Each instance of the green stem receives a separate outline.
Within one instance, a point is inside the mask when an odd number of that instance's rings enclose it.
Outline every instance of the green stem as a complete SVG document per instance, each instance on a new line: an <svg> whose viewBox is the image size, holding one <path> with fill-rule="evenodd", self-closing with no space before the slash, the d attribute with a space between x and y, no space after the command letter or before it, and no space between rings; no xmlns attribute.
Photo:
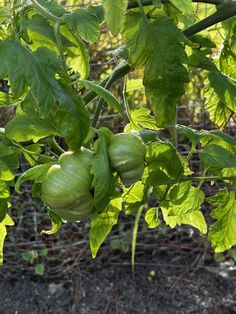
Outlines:
<svg viewBox="0 0 236 314"><path fill-rule="evenodd" d="M129 106L127 102L126 95L126 85L127 79L124 80L123 95L123 99L126 113L129 120L129 122L130 122L134 125L136 126L135 121L133 121L130 111Z"/></svg>
<svg viewBox="0 0 236 314"><path fill-rule="evenodd" d="M37 0L31 0L31 2L36 9L46 18L55 22L60 21L61 19L61 18L54 15L43 7Z"/></svg>
<svg viewBox="0 0 236 314"><path fill-rule="evenodd" d="M193 25L189 27L183 31L184 35L189 38L190 37L200 32L201 31L206 29L218 23L228 19L236 15L236 5L234 4L225 4L220 7L216 12L204 19Z"/></svg>
<svg viewBox="0 0 236 314"><path fill-rule="evenodd" d="M212 176L203 176L199 177L194 177L184 178L180 180L181 182L190 181L194 181L198 182L203 181L218 181L218 180L222 181L226 181L235 180L236 178L235 176L224 177Z"/></svg>
<svg viewBox="0 0 236 314"><path fill-rule="evenodd" d="M220 5L225 3L225 0L194 0L191 2L196 3L203 3L207 4ZM135 0L130 0L128 4L128 9L130 9L138 7L137 1ZM151 0L142 0L142 6L148 6L153 4L153 1ZM171 2L168 0L162 0L161 2L164 4L169 3Z"/></svg>
<svg viewBox="0 0 236 314"><path fill-rule="evenodd" d="M127 74L130 70L130 68L126 61L120 66L118 66L110 76L105 85L105 88L109 90L113 83L113 82ZM105 101L101 98L100 98L96 108L94 116L92 121L91 126L95 128L101 112L104 102Z"/></svg>
<svg viewBox="0 0 236 314"><path fill-rule="evenodd" d="M99 85L103 87L105 87L109 80L111 85L115 82L115 81L120 79L130 72L131 69L128 63L125 61L126 62L122 62L116 67L111 75L102 81ZM90 91L87 93L82 97L85 103L86 104L87 104L93 100L97 95L95 92L91 91Z"/></svg>
<svg viewBox="0 0 236 314"><path fill-rule="evenodd" d="M60 20L57 20L54 26L54 32L58 49L61 61L62 61L62 63L66 78L69 80L70 80L68 75L66 61L64 54L64 51L62 43L60 30L61 22Z"/></svg>
<svg viewBox="0 0 236 314"><path fill-rule="evenodd" d="M139 208L135 218L134 226L133 230L132 241L132 259L131 257L132 263L132 272L134 278L134 272L135 258L136 244L138 229L140 219L143 211L145 207L142 204Z"/></svg>

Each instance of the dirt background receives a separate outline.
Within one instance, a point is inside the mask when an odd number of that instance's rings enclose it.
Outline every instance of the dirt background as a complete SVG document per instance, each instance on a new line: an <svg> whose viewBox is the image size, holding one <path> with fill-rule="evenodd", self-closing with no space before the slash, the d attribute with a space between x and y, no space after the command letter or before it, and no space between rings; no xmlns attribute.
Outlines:
<svg viewBox="0 0 236 314"><path fill-rule="evenodd" d="M56 280L43 279L32 275L15 275L10 278L1 278L0 285L0 314L41 314L45 313L62 314L72 313L85 314L158 314L183 314L187 313L218 314L225 314L236 313L236 270L235 263L231 260L225 260L219 264L214 263L208 250L197 252L186 252L179 250L161 251L138 255L136 261L135 274L133 278L129 258L129 253L124 254L120 262L116 255L115 262L100 259L87 266L83 264L83 270L79 266L65 276Z"/></svg>

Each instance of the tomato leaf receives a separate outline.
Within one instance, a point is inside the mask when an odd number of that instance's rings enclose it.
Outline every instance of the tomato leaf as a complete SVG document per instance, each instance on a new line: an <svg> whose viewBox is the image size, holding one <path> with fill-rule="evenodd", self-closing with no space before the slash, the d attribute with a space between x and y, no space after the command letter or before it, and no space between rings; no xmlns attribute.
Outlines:
<svg viewBox="0 0 236 314"><path fill-rule="evenodd" d="M73 11L69 14L64 15L64 19L68 27L78 36L79 36L86 41L92 44L98 40L100 34L98 18L94 15L90 14L87 9L78 9Z"/></svg>
<svg viewBox="0 0 236 314"><path fill-rule="evenodd" d="M220 146L213 144L207 144L199 154L201 161L205 168L229 168L236 167L236 158L235 154L228 150Z"/></svg>
<svg viewBox="0 0 236 314"><path fill-rule="evenodd" d="M146 93L150 100L151 106L157 118L156 122L158 127L165 127L174 121L176 109L175 105L177 100L184 92L184 85L188 80L188 76L187 71L183 64L186 60L186 54L180 43L185 40L184 36L169 17L159 16L151 22L148 22L146 18L142 14L135 12L127 13L123 34L123 39L130 53L130 64L135 67L145 66L143 84L144 84ZM168 36L164 35L168 32Z"/></svg>
<svg viewBox="0 0 236 314"><path fill-rule="evenodd" d="M95 143L94 150L95 148L95 156L94 158L91 172L94 176L92 185L94 188L94 203L96 208L102 211L106 208L110 200L112 193L114 193L116 180L113 174L113 172L109 162L108 151L108 147L111 135L113 136L112 132L105 128L101 128L98 132L99 138Z"/></svg>
<svg viewBox="0 0 236 314"><path fill-rule="evenodd" d="M20 187L25 181L30 180L35 181L35 183L41 183L43 180L46 174L49 169L53 164L52 162L50 163L49 163L38 165L25 171L17 180L15 184L15 189L17 193L21 194Z"/></svg>
<svg viewBox="0 0 236 314"><path fill-rule="evenodd" d="M0 180L6 181L10 181L14 179L14 170L18 168L19 167L18 150L12 147L6 145L0 142Z"/></svg>
<svg viewBox="0 0 236 314"><path fill-rule="evenodd" d="M104 99L111 107L121 113L123 113L122 107L120 103L118 101L113 95L112 93L101 86L94 83L90 81L85 80L81 80L81 81L85 87L85 88L93 91L98 95Z"/></svg>
<svg viewBox="0 0 236 314"><path fill-rule="evenodd" d="M0 199L3 199L1 198L5 199L9 197L10 196L9 191L9 187L6 182L5 182L1 180L0 181Z"/></svg>
<svg viewBox="0 0 236 314"><path fill-rule="evenodd" d="M217 221L210 226L209 235L210 240L215 251L216 252L222 252L229 249L236 244L236 232L235 234L236 226L236 206L235 193L232 191L228 191L226 188L221 190L215 195L207 199L208 203L209 203L216 207L212 212L211 216L217 220Z"/></svg>
<svg viewBox="0 0 236 314"><path fill-rule="evenodd" d="M155 130L159 129L156 125L156 119L154 116L150 115L150 110L147 108L141 107L143 108L138 108L130 112L131 119L130 123L126 125L124 131L127 132L132 132L130 131L135 130L139 131L145 128L147 129L151 129Z"/></svg>
<svg viewBox="0 0 236 314"><path fill-rule="evenodd" d="M38 10L41 14L41 11L42 9L46 11L49 15L51 15L55 17L60 17L64 15L66 11L65 10L62 6L57 3L57 1L53 0L34 0L34 5L37 11Z"/></svg>
<svg viewBox="0 0 236 314"><path fill-rule="evenodd" d="M13 226L14 224L13 220L11 218L7 213L5 217L0 223L0 265L2 265L3 261L3 247L5 238L7 234L7 231L6 226Z"/></svg>
<svg viewBox="0 0 236 314"><path fill-rule="evenodd" d="M89 233L90 246L93 259L94 258L95 258L97 254L99 248L110 232L114 224L115 225L116 224L118 220L119 214L121 210L122 199L121 198L117 198L111 200L107 207L104 211L100 213L96 213L92 216L92 220L91 227Z"/></svg>
<svg viewBox="0 0 236 314"><path fill-rule="evenodd" d="M42 116L46 116L50 111L52 104L54 101L54 96L52 91L54 84L54 79L48 75L46 70L42 68L42 67L38 61L35 57L29 50L25 48L16 41L12 40L6 40L0 42L0 58L2 61L0 65L0 76L4 76L8 75L10 79L12 93L15 98L19 98L25 93L28 86L30 87L39 107Z"/></svg>
<svg viewBox="0 0 236 314"><path fill-rule="evenodd" d="M192 1L190 0L170 0L170 1L177 9L186 14L192 15L193 14L193 10Z"/></svg>
<svg viewBox="0 0 236 314"><path fill-rule="evenodd" d="M55 135L58 133L57 132L50 121L41 119L38 116L38 119L30 117L24 114L21 114L16 116L7 123L6 128L5 127L7 137L11 139L16 141L21 142L32 140L36 143L40 139L51 135Z"/></svg>
<svg viewBox="0 0 236 314"><path fill-rule="evenodd" d="M166 184L170 182L171 180L175 179L183 173L183 167L180 159L174 147L169 143L157 141L151 143L147 145L147 150L145 159L148 165L149 176L148 180L150 184L155 186L157 185Z"/></svg>
<svg viewBox="0 0 236 314"><path fill-rule="evenodd" d="M124 16L125 13L128 5L128 0L102 0L102 3L105 10L105 19L108 26L110 30L114 36L118 34L122 29L124 22L125 17Z"/></svg>
<svg viewBox="0 0 236 314"><path fill-rule="evenodd" d="M152 2L157 8L161 8L161 0L152 0Z"/></svg>
<svg viewBox="0 0 236 314"><path fill-rule="evenodd" d="M152 229L158 227L160 225L160 221L158 217L158 209L156 208L152 208L148 209L148 210L145 215L145 220L148 226L148 228Z"/></svg>
<svg viewBox="0 0 236 314"><path fill-rule="evenodd" d="M200 67L208 71L208 76L209 84L206 84L205 92L206 102L206 109L209 111L211 120L215 123L220 127L225 126L230 118L236 110L236 105L235 101L236 97L236 83L234 79L225 74L221 72L213 62L208 58L196 51L194 54L190 56L190 64L196 67ZM234 67L233 63L231 67Z"/></svg>
<svg viewBox="0 0 236 314"><path fill-rule="evenodd" d="M42 230L41 232L42 236L43 234L50 235L56 234L61 228L62 222L61 218L53 211L50 209L48 209L48 215L52 225L50 230Z"/></svg>
<svg viewBox="0 0 236 314"><path fill-rule="evenodd" d="M207 231L207 227L206 222L200 208L205 199L204 193L200 190L192 186L186 194L186 184L180 184L177 194L175 192L175 197L178 201L174 203L171 201L163 201L161 204L161 208L165 222L173 228L177 225L187 224L199 229L201 233L205 234Z"/></svg>

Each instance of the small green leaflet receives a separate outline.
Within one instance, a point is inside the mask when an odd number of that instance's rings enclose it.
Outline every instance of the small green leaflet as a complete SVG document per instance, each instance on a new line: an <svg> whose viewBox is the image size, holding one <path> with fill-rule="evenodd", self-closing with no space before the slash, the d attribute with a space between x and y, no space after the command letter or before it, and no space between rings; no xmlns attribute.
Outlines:
<svg viewBox="0 0 236 314"><path fill-rule="evenodd" d="M81 39L80 38L80 37L74 35L67 26L68 25L62 25L61 28L61 33L70 41L74 44L73 47L69 47L66 49L67 57L67 62L68 66L73 68L72 69L77 73L79 73L81 79L88 78L90 71L90 57L88 49Z"/></svg>
<svg viewBox="0 0 236 314"><path fill-rule="evenodd" d="M12 105L16 105L19 101L15 99L10 95L6 93L2 92L0 92L0 107L6 107Z"/></svg>
<svg viewBox="0 0 236 314"><path fill-rule="evenodd" d="M90 246L93 259L94 258L95 258L99 248L110 232L113 226L113 225L117 224L118 219L122 206L122 199L120 198L116 198L111 200L107 207L104 211L100 213L96 213L92 216L92 220L91 227L89 233Z"/></svg>
<svg viewBox="0 0 236 314"><path fill-rule="evenodd" d="M98 40L100 34L98 18L94 15L90 14L87 9L78 9L73 11L69 14L64 15L64 19L67 25L76 35L81 37L84 40L92 44Z"/></svg>
<svg viewBox="0 0 236 314"><path fill-rule="evenodd" d="M172 229L177 225L187 224L199 229L200 232L204 234L207 232L207 227L206 222L200 208L205 199L204 193L200 190L192 186L190 188L188 193L186 193L186 183L181 183L179 186L178 191L174 193L175 197L172 196L173 201L163 201L161 205L162 214L165 221Z"/></svg>
<svg viewBox="0 0 236 314"><path fill-rule="evenodd" d="M124 191L122 195L122 198L124 202L125 208L125 213L126 215L130 215L136 213L140 206L143 204L145 195L145 188L144 184L140 181L138 181L132 185L128 188L124 188Z"/></svg>
<svg viewBox="0 0 236 314"><path fill-rule="evenodd" d="M22 115L17 115L7 123L6 128L5 127L7 137L13 140L20 142L28 141L33 140L34 143L38 142L39 139L52 135L56 135L58 131L54 128L52 123L47 119L43 120L38 117L38 119L34 118L32 118L24 114L20 114Z"/></svg>
<svg viewBox="0 0 236 314"><path fill-rule="evenodd" d="M113 35L115 36L122 30L125 18L124 15L126 11L128 4L128 0L102 0L102 4L105 10L105 19L108 26Z"/></svg>
<svg viewBox="0 0 236 314"><path fill-rule="evenodd" d="M61 82L57 89L57 94L59 105L55 106L53 111L51 113L50 117L53 123L58 131L58 135L64 137L67 144L71 150L76 150L80 148L88 134L90 123L89 115L81 98L71 87Z"/></svg>
<svg viewBox="0 0 236 314"><path fill-rule="evenodd" d="M150 23L142 14L135 12L131 12L127 14L124 29L122 35L125 43L130 53L130 62L133 67L145 66L143 83L146 93L150 100L151 106L157 118L157 127L165 127L174 121L176 109L175 105L177 100L184 92L184 85L188 80L188 76L187 71L183 64L184 64L187 58L184 50L181 46L181 42L185 42L185 37L169 17L159 16ZM168 33L168 36L164 35Z"/></svg>
<svg viewBox="0 0 236 314"><path fill-rule="evenodd" d="M229 249L234 245L236 245L236 206L235 193L232 191L228 191L226 188L221 190L215 195L207 199L209 203L216 207L212 212L211 216L217 220L214 224L210 226L209 235L210 240L215 251L216 252L222 252Z"/></svg>
<svg viewBox="0 0 236 314"><path fill-rule="evenodd" d="M54 96L52 92L54 79L48 75L46 70L42 68L38 61L32 53L16 41L12 40L7 40L0 42L0 58L2 61L0 65L0 76L4 77L4 76L8 75L10 80L12 93L15 98L19 98L25 93L28 86L30 87L33 94L38 104L42 116L46 116L49 112L54 101Z"/></svg>
<svg viewBox="0 0 236 314"><path fill-rule="evenodd" d="M161 0L152 0L152 2L157 8L161 8Z"/></svg>
<svg viewBox="0 0 236 314"><path fill-rule="evenodd" d="M7 234L7 231L6 226L13 226L14 224L13 220L11 218L7 213L4 219L0 224L0 265L2 265L3 261L3 247L5 238Z"/></svg>
<svg viewBox="0 0 236 314"><path fill-rule="evenodd" d="M178 224L178 216L180 217L180 221L182 220L181 216L199 209L204 201L205 199L205 195L202 191L197 188L192 186L187 186L190 184L185 182L184 182L179 184L177 191L175 191L174 196L170 194L171 201L167 201L167 203L163 206L168 208L169 210L169 216L176 216L176 220ZM173 193L173 188L172 191Z"/></svg>
<svg viewBox="0 0 236 314"><path fill-rule="evenodd" d="M123 113L122 107L120 103L118 101L113 95L113 94L101 86L94 83L90 81L85 80L81 80L86 89L94 91L94 92L105 100L109 106L121 113Z"/></svg>
<svg viewBox="0 0 236 314"><path fill-rule="evenodd" d="M200 142L205 145L209 142L213 140L217 141L221 140L226 143L233 145L236 145L236 139L226 134L219 130L210 130L212 131L203 130L199 131L189 127L190 126L181 125L177 124L176 127L179 133L189 139L192 143L194 145L198 144Z"/></svg>
<svg viewBox="0 0 236 314"><path fill-rule="evenodd" d="M58 51L57 45L56 43L56 39L53 27L45 18L39 15L33 15L31 19L30 20L25 18L22 23L22 31L27 31L27 34L29 38L29 43L28 43L31 49L31 50L35 50L40 47L43 48L48 48L52 51ZM75 46L72 42L65 37L66 36L61 35L61 40L64 47L71 47Z"/></svg>
<svg viewBox="0 0 236 314"><path fill-rule="evenodd" d="M206 169L209 168L231 168L236 167L236 158L235 154L228 150L220 146L213 144L207 144L200 153L199 155L202 163Z"/></svg>
<svg viewBox="0 0 236 314"><path fill-rule="evenodd" d="M95 143L94 147L95 151L95 155L92 166L91 172L94 176L92 185L94 189L94 204L97 209L103 211L107 206L110 200L112 194L114 193L116 180L113 174L113 172L109 164L108 149L110 138L114 134L110 130L105 128L102 128L98 130L99 139Z"/></svg>
<svg viewBox="0 0 236 314"><path fill-rule="evenodd" d="M56 17L60 17L64 15L66 11L65 10L62 6L57 3L57 1L53 0L33 0L32 3L35 8L41 13L42 11L42 15L44 12L48 13L48 16L46 17L50 18L50 16L52 16L54 21L55 16Z"/></svg>
<svg viewBox="0 0 236 314"><path fill-rule="evenodd" d="M196 130L184 125L180 125L178 124L177 123L176 128L180 134L184 136L190 140L194 146L199 142L202 135L200 131Z"/></svg>
<svg viewBox="0 0 236 314"><path fill-rule="evenodd" d="M193 14L193 11L192 0L170 0L171 3L178 9L182 12L186 14L191 15Z"/></svg>
<svg viewBox="0 0 236 314"><path fill-rule="evenodd" d="M142 79L141 78L139 79L127 79L126 84L126 92L128 93L139 89L143 89L144 87L142 83Z"/></svg>
<svg viewBox="0 0 236 314"><path fill-rule="evenodd" d="M182 182L184 183L174 185L170 190L169 195L170 200L173 204L177 205L181 205L186 199L189 195L191 187L191 182L189 181L185 182Z"/></svg>
<svg viewBox="0 0 236 314"><path fill-rule="evenodd" d="M43 180L46 174L49 169L54 163L46 163L48 164L44 164L38 165L25 171L17 180L15 185L15 189L17 193L21 194L20 187L24 182L28 180L35 181L35 183L41 183Z"/></svg>
<svg viewBox="0 0 236 314"><path fill-rule="evenodd" d="M9 187L6 182L5 182L1 180L0 181L0 199L3 199L1 198L5 199L9 197L10 196L9 191Z"/></svg>
<svg viewBox="0 0 236 314"><path fill-rule="evenodd" d="M135 203L140 202L143 200L144 192L144 184L140 181L138 181L132 185L128 188L124 188L124 193L123 191L122 197L126 204L127 203L131 204Z"/></svg>
<svg viewBox="0 0 236 314"><path fill-rule="evenodd" d="M149 228L152 229L158 227L160 225L160 221L158 217L158 208L152 208L148 209L148 210L145 215L145 220Z"/></svg>
<svg viewBox="0 0 236 314"><path fill-rule="evenodd" d="M180 159L174 147L170 143L157 141L151 143L146 146L147 148L146 156L145 158L148 165L149 176L148 180L152 186L170 183L171 179L175 179L183 173L183 167Z"/></svg>
<svg viewBox="0 0 236 314"><path fill-rule="evenodd" d="M221 71L227 75L235 80L236 80L236 72L235 61L235 57L234 52L228 44L228 40L227 39L224 43L223 49L222 49L220 57L220 63L219 61ZM233 42L233 39L232 40Z"/></svg>
<svg viewBox="0 0 236 314"><path fill-rule="evenodd" d="M50 230L42 230L41 232L42 236L43 234L50 235L56 234L61 228L62 222L61 218L58 216L57 216L55 212L50 209L48 209L48 215L50 219L52 226Z"/></svg>
<svg viewBox="0 0 236 314"><path fill-rule="evenodd" d="M195 52L189 59L191 65L199 68L200 67L208 71L209 72L208 77L209 82L206 86L204 95L206 98L206 109L209 111L211 120L215 123L220 127L224 127L227 123L229 119L233 114L236 110L236 101L235 103L236 95L236 83L234 79L225 74L218 70L217 66L208 58L199 52Z"/></svg>
<svg viewBox="0 0 236 314"><path fill-rule="evenodd" d="M130 132L133 130L142 131L144 128L149 129L157 130L158 129L156 125L156 121L155 117L150 115L150 110L147 108L142 107L134 110L130 111L131 120L129 124L126 125L124 131L126 132Z"/></svg>
<svg viewBox="0 0 236 314"><path fill-rule="evenodd" d="M19 167L18 150L12 147L4 145L4 144L0 142L0 180L6 181L10 181L14 179L14 175L13 170L17 169Z"/></svg>

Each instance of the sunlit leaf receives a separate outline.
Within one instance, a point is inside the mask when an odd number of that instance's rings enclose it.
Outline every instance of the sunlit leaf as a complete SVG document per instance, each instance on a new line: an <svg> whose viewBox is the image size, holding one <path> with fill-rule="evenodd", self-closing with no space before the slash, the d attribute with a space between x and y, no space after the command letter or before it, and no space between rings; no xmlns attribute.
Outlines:
<svg viewBox="0 0 236 314"><path fill-rule="evenodd" d="M14 224L14 223L10 216L7 214L4 219L0 224L0 265L2 265L3 261L3 247L5 238L7 234L7 231L6 226L13 226Z"/></svg>
<svg viewBox="0 0 236 314"><path fill-rule="evenodd" d="M89 13L87 9L81 9L83 8L72 11L70 14L65 15L64 19L69 28L83 39L88 42L93 43L97 41L100 33L99 26L99 22L96 16Z"/></svg>
<svg viewBox="0 0 236 314"><path fill-rule="evenodd" d="M158 209L156 208L152 208L148 209L148 210L145 215L145 220L149 228L153 229L154 228L158 227L160 225L160 221L158 217Z"/></svg>
<svg viewBox="0 0 236 314"><path fill-rule="evenodd" d="M94 91L94 92L105 100L109 106L118 111L121 113L123 112L122 109L121 105L117 99L113 96L113 94L101 86L94 83L90 81L85 80L81 80L81 81L87 90L88 89Z"/></svg>
<svg viewBox="0 0 236 314"><path fill-rule="evenodd" d="M94 177L92 185L94 189L94 204L96 208L102 211L106 208L111 198L112 193L114 193L116 180L113 174L113 171L111 167L109 162L108 151L108 146L110 141L110 137L113 136L112 132L106 128L102 128L98 131L99 139L95 143L95 155L92 166L91 172Z"/></svg>
<svg viewBox="0 0 236 314"><path fill-rule="evenodd" d="M92 220L91 227L89 233L90 246L93 259L94 258L95 258L97 254L99 248L110 232L113 226L113 225L117 224L118 219L120 211L121 211L121 205L122 199L120 198L115 198L117 199L112 199L107 207L104 211L100 213L96 213L92 216Z"/></svg>
<svg viewBox="0 0 236 314"><path fill-rule="evenodd" d="M123 26L124 22L124 14L126 11L128 4L128 0L102 0L102 3L105 10L105 19L107 24L113 35L117 35L121 30Z"/></svg>
<svg viewBox="0 0 236 314"><path fill-rule="evenodd" d="M235 234L236 226L236 206L235 193L232 191L228 191L227 188L219 191L216 195L207 199L209 203L216 207L212 212L211 215L217 221L210 226L209 235L210 240L215 251L216 252L222 252L226 250L231 248L232 246L236 244L236 232Z"/></svg>

